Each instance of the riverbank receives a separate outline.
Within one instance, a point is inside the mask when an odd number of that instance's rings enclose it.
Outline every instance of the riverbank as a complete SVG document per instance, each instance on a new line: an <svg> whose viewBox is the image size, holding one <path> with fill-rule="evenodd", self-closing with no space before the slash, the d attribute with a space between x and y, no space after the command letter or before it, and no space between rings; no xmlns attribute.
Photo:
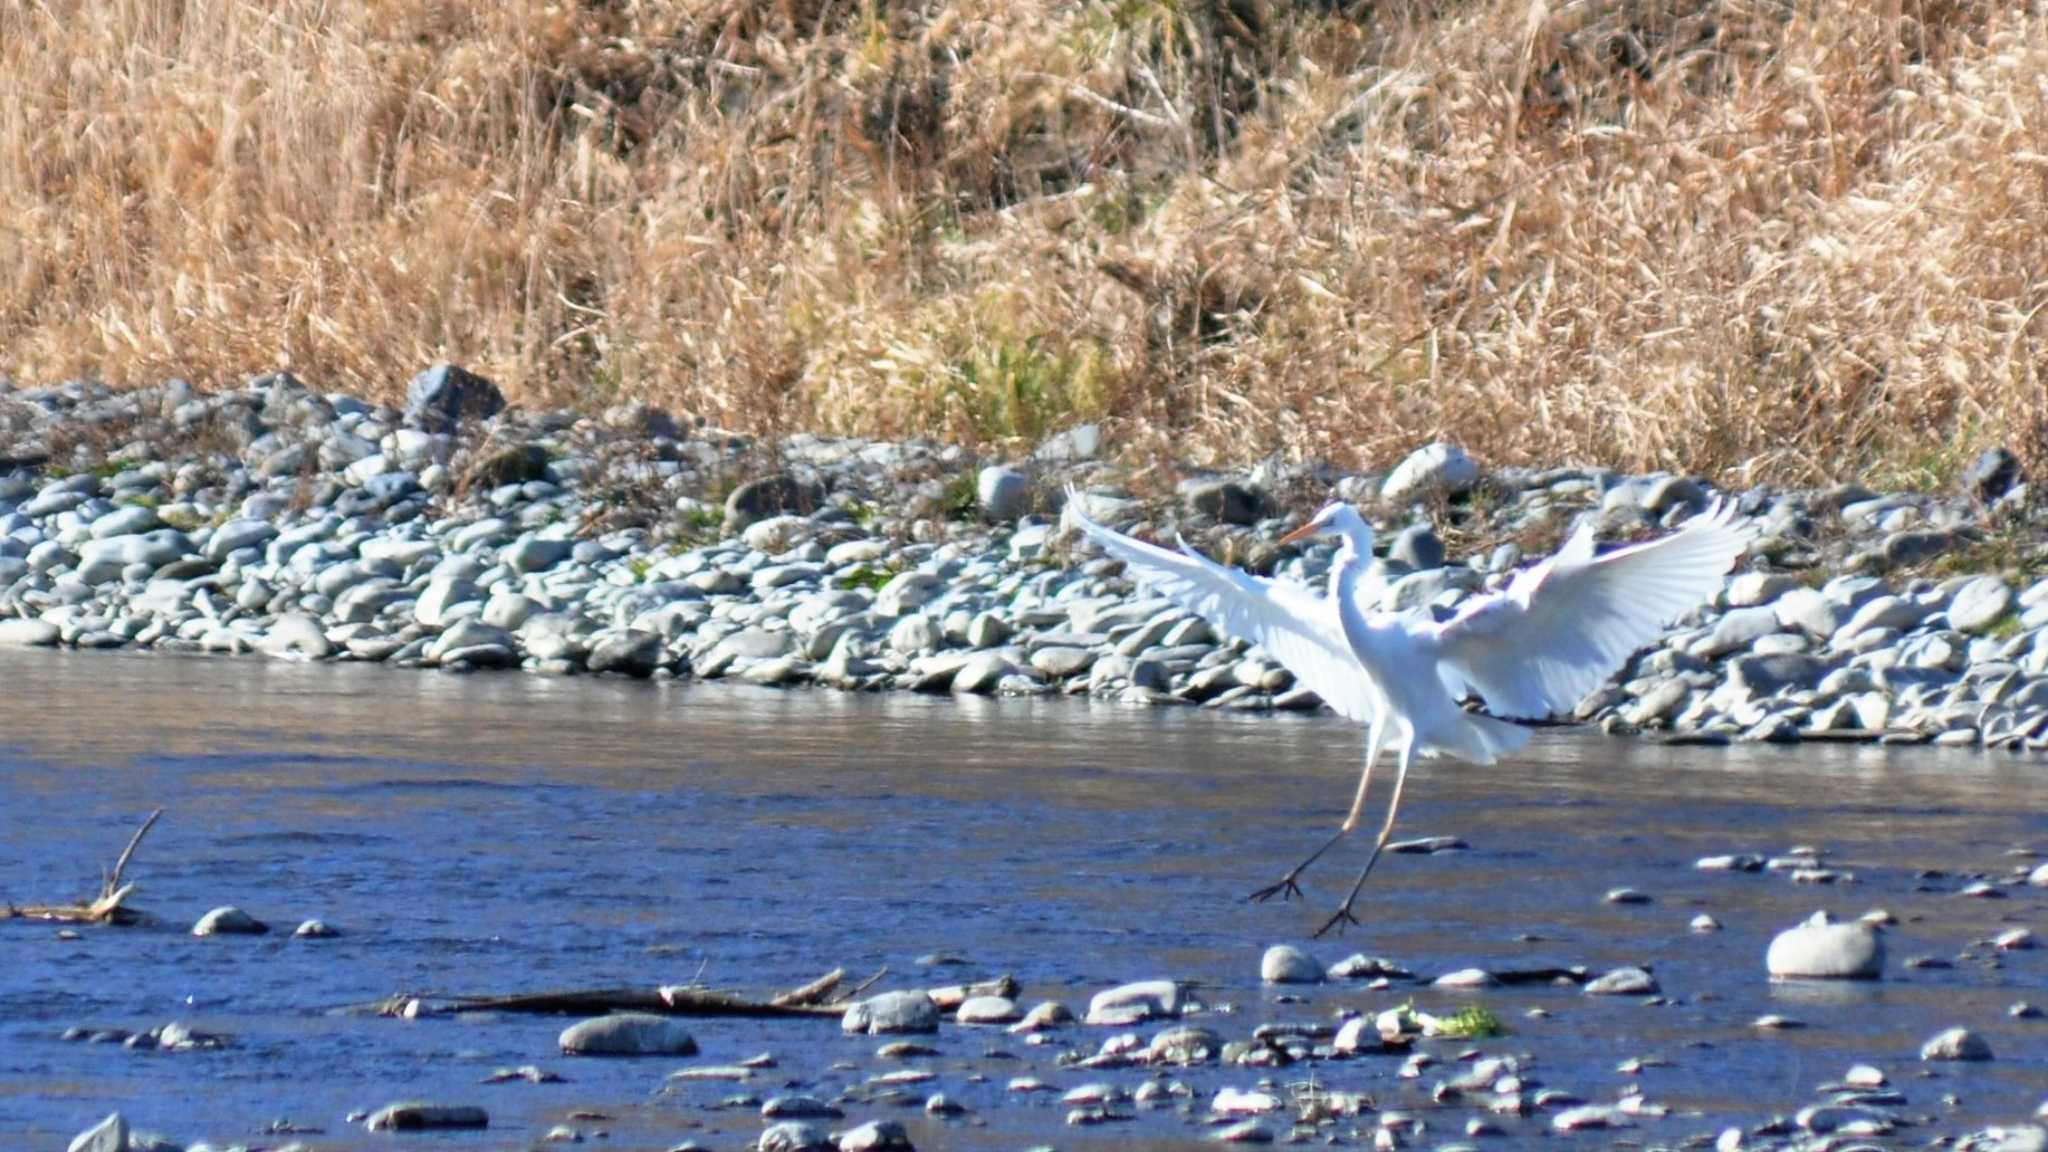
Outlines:
<svg viewBox="0 0 2048 1152"><path fill-rule="evenodd" d="M91 385L0 391L0 644L239 654L424 668L735 679L755 684L965 694L1086 694L1131 703L1255 710L1318 707L1280 668L1163 601L1149 599L1058 531L1057 493L1077 482L1099 519L1146 536L1184 535L1219 558L1297 580L1319 581L1328 551L1279 552L1273 541L1332 491L1361 504L1390 543L1376 565L1388 607L1446 610L1553 547L1580 517L1597 517L1605 539L1634 539L1668 529L1714 495L1696 480L1581 468L1495 469L1443 445L1419 451L1384 475L1273 463L1240 475L1123 471L1089 425L1056 435L1019 460L981 459L956 446L794 437L771 445L632 405L596 415L508 408L491 382L445 365L415 379L404 411L309 389L285 374L203 397L178 384L113 393ZM1587 700L1573 717L1612 731L1668 732L1690 740L1873 740L2038 749L2048 745L2048 580L2032 581L2046 539L2015 459L1992 452L1953 495L1760 488L1734 494L1764 533L1720 597Z"/></svg>

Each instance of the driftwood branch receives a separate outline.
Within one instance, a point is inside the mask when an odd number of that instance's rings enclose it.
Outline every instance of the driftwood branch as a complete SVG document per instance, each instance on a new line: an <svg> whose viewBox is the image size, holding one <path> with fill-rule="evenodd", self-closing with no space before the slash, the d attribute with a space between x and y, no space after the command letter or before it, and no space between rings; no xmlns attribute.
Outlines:
<svg viewBox="0 0 2048 1152"><path fill-rule="evenodd" d="M884 977L886 967L850 988L843 987L844 971L840 968L797 988L767 997L731 990L679 985L645 988L576 989L505 995L465 995L401 994L354 1009L377 1015L408 1018L487 1012L586 1016L617 1012L642 1012L665 1015L707 1017L841 1017L851 1003ZM962 1000L979 995L1014 995L1018 987L1015 980L1008 976L977 984L930 989L926 993L942 1010L957 1006Z"/></svg>
<svg viewBox="0 0 2048 1152"><path fill-rule="evenodd" d="M816 1004L826 999L844 977L844 968L835 968L818 979L791 991L774 997L768 1003L778 1006L798 1006Z"/></svg>
<svg viewBox="0 0 2048 1152"><path fill-rule="evenodd" d="M163 810L159 808L152 811L134 833L117 859L111 871L103 877L99 894L93 899L69 905L0 905L0 919L18 918L68 923L131 924L141 920L141 914L125 905L125 901L136 889L136 883L121 883L125 870L140 843L161 817Z"/></svg>

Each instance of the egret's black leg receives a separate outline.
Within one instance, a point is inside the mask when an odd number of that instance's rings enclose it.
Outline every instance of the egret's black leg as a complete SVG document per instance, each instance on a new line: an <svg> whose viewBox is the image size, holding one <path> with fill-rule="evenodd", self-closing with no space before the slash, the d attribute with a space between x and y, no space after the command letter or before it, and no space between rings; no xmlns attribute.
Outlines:
<svg viewBox="0 0 2048 1152"><path fill-rule="evenodd" d="M1391 838L1401 801L1413 742L1402 749L1398 763L1396 780L1385 821L1377 837L1372 851L1343 903L1334 914L1317 929L1313 937L1320 938L1334 930L1341 931L1342 925L1359 923L1352 912L1353 906L1378 858Z"/></svg>
<svg viewBox="0 0 2048 1152"><path fill-rule="evenodd" d="M1277 895L1286 900L1302 896L1297 883L1299 875L1356 827L1368 790L1380 742L1381 728L1375 724L1369 731L1365 763L1352 806L1340 829L1306 858L1288 872L1277 882L1251 894L1249 900L1263 902Z"/></svg>

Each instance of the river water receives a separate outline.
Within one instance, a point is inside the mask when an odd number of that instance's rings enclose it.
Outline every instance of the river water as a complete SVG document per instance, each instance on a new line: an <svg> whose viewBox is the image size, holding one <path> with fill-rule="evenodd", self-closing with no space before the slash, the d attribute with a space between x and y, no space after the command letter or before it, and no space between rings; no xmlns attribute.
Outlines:
<svg viewBox="0 0 2048 1152"><path fill-rule="evenodd" d="M1228 1039L1269 1020L1330 1019L1338 1009L1486 1004L1512 1032L1469 1047L1523 1056L1532 1080L1610 1103L1632 1078L1671 1116L1572 1141L1665 1143L1794 1111L1856 1061L1877 1064L1906 1096L1904 1141L2027 1118L2048 1094L2048 1022L2007 1017L2013 1001L2048 1003L2048 950L1908 970L1907 956L1953 957L2015 923L2048 932L2048 890L2011 886L2004 900L1957 896L1972 873L2005 878L2048 838L2048 772L2038 760L1918 748L1669 748L1567 732L1541 732L1526 755L1494 769L1425 761L1411 781L1402 834L1460 836L1470 851L1383 860L1346 938L1306 945L1325 962L1362 949L1426 974L1468 967L1651 964L1667 1002L1585 997L1572 987L1520 986L1469 993L1324 985L1285 999L1256 980L1264 947L1303 939L1337 901L1364 838L1309 877L1307 905L1245 902L1335 824L1355 782L1358 734L1336 719L1139 709L1071 700L957 700L124 655L0 653L0 902L61 901L90 892L143 813L167 810L129 869L154 926L86 930L66 941L51 924L0 921L0 1147L54 1149L109 1110L178 1140L280 1144L263 1126L289 1118L312 1148L391 1147L345 1118L408 1097L487 1107L490 1131L402 1138L407 1147L528 1147L565 1122L617 1149L750 1146L763 1125L753 1108L710 1108L723 1096L797 1089L828 1099L893 1066L831 1021L698 1020L699 1059L577 1060L555 1053L559 1017L391 1020L336 1011L398 992L476 993L693 982L764 990L795 985L837 965L911 987L1011 973L1035 999L1070 1002L1122 981L1167 976L1193 981ZM1446 1068L1403 1081L1392 1058L1263 1071L1214 1066L1182 1073L1197 1103L1098 1128L1068 1128L1058 1096L1006 1094L1011 1076L1138 1086L1152 1073L1062 1070L1052 1055L1099 1045L1105 1029L1068 1029L1052 1047L948 1025L928 1084L975 1109L969 1120L930 1120L917 1108L849 1103L847 1121L901 1119L920 1148L1176 1147L1204 1139L1205 1102L1219 1087L1315 1079L1423 1118L1425 1148L1457 1141L1472 1105L1433 1107L1428 1089ZM1761 962L1770 935L1822 907L1847 918L1881 905L1899 916L1883 983L1774 987ZM1713 852L1779 853L1805 843L1855 882L1797 887L1781 876L1700 873L1692 861ZM232 1037L223 1051L160 1053L60 1040L66 1027L144 1029L171 1020ZM778 1065L752 1084L663 1087L668 1071L692 1063L729 1064L766 1051ZM1985 1035L1998 1058L1976 1065L1921 1065L1920 1042L1959 1023ZM192 921L231 902L279 929L262 938L192 938ZM566 1084L481 1086L492 1069L529 1063L561 1073ZM1509 1142L1554 1141L1541 1115L1505 1122ZM1807 1028L1771 1033L1750 1027L1765 1012L1798 1017ZM308 916L342 931L328 942L288 936ZM1627 885L1653 902L1611 906L1602 894ZM1615 1067L1630 1056L1667 1059L1630 1078ZM1725 924L1716 934L1687 929L1701 910ZM967 963L920 969L931 952Z"/></svg>

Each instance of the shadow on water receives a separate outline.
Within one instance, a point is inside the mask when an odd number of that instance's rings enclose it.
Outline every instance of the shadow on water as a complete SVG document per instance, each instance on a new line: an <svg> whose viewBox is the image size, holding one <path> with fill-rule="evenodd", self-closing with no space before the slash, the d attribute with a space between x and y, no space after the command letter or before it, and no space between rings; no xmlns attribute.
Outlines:
<svg viewBox="0 0 2048 1152"><path fill-rule="evenodd" d="M1542 1082L1612 1101L1627 1056L1668 1058L1639 1079L1674 1115L1639 1134L1667 1140L1796 1109L1856 1060L1879 1064L1941 1126L2020 1121L2048 1090L2048 1023L2007 1018L2013 1000L2048 1000L2048 951L1908 972L1905 956L1951 956L2015 923L2040 928L2048 891L2016 888L2002 901L1956 897L1968 874L2010 875L2015 846L2048 847L2048 775L2038 761L1965 753L1848 747L1676 749L1548 731L1517 762L1492 769L1425 762L1409 791L1403 834L1461 836L1471 851L1391 859L1374 877L1358 930L1310 948L1325 961L1362 949L1427 973L1471 966L1652 964L1671 1002L1608 1001L1549 986L1462 994L1324 986L1288 1003L1255 981L1263 946L1302 938L1338 897L1364 840L1312 878L1309 906L1244 903L1341 816L1355 776L1359 736L1339 721L1045 701L958 700L105 655L0 655L0 898L67 900L90 888L141 812L169 810L132 867L157 926L59 939L50 925L0 924L0 1145L52 1147L109 1109L184 1140L246 1141L279 1117L326 1129L313 1147L361 1146L345 1114L405 1097L476 1103L492 1111L491 1135L436 1137L438 1147L530 1143L577 1108L603 1112L612 1148L750 1145L762 1125L752 1109L706 1110L733 1086L659 1090L676 1061L569 1061L553 1054L559 1019L384 1021L329 1011L402 991L471 992L678 982L781 988L838 965L932 983L1011 972L1037 997L1070 1001L1122 980L1168 975L1197 982L1227 1037L1270 1019L1329 1019L1336 1010L1484 1000L1514 1031L1488 1050L1531 1054ZM856 1105L847 1119L902 1118L920 1147L1174 1147L1204 1134L1170 1109L1102 1130L1066 1129L1058 1098L1004 1099L1011 1075L1138 1085L1148 1073L1069 1073L1051 1054L1101 1042L1093 1029L1038 1049L997 1032L946 1032L935 1086L978 1110L977 1121L930 1122L918 1110ZM1773 987L1761 973L1769 935L1822 907L1848 917L1881 905L1900 915L1884 983ZM753 1092L796 1081L823 1097L885 1069L828 1022L703 1021L694 1025L708 1064L774 1051L781 1066ZM1813 843L1856 881L1828 888L1692 869L1701 854L1779 851ZM68 1025L139 1029L174 1019L235 1038L226 1051L152 1054L58 1040ZM1320 1081L1429 1116L1428 1087L1385 1059L1316 1066ZM1985 1033L1999 1059L1921 1074L1919 1042L1954 1023ZM207 907L234 902L282 930L261 939L193 939L184 931ZM565 1085L479 1086L491 1069L535 1062L565 1074ZM1200 1094L1254 1084L1262 1072L1208 1067L1183 1076ZM317 915L345 932L333 942L291 941L289 927ZM1749 1023L1764 1012L1798 1016L1809 1028L1762 1034ZM962 955L968 966L922 975L915 959L933 951ZM1647 906L1608 906L1601 894L1625 885L1654 895ZM1446 1111L1428 1143L1454 1138L1463 1114ZM1718 934L1687 930L1701 910L1726 925Z"/></svg>

